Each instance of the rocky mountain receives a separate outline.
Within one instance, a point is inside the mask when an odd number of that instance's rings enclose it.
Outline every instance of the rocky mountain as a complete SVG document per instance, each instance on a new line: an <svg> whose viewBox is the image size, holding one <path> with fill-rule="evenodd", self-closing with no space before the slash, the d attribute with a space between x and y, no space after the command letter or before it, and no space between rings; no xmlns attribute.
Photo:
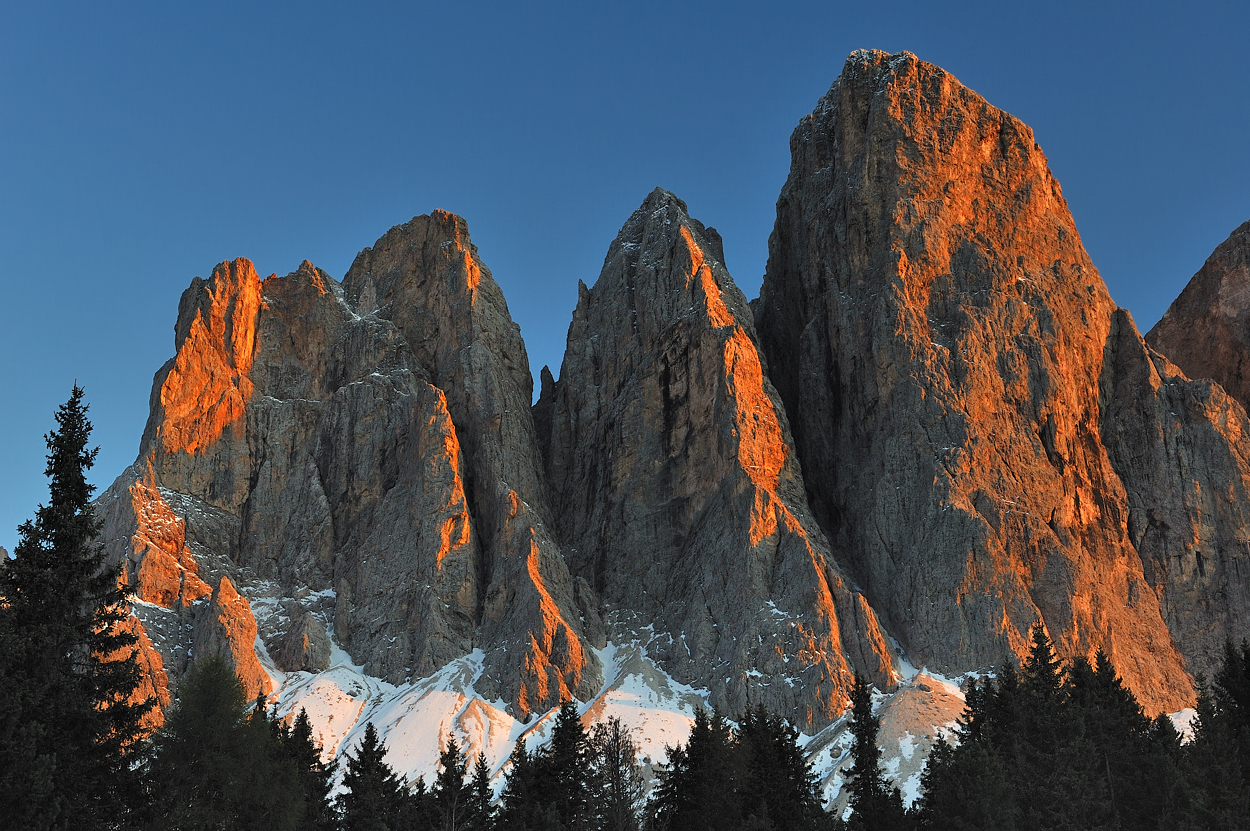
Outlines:
<svg viewBox="0 0 1250 831"><path fill-rule="evenodd" d="M371 674L395 682L428 674L477 646L486 650L487 675L478 688L526 713L599 688L597 659L586 649L568 570L545 526L541 471L530 413L531 384L524 348L497 286L477 257L462 219L438 212L394 229L358 257L343 286L307 262L292 274L261 281L248 260L222 263L208 280L195 279L183 296L175 329L176 356L157 373L138 463L100 498L107 543L146 603L139 614L180 675L188 654L216 651L232 661L254 691L271 687L252 648L258 632L246 597L259 581L275 582L284 609L261 643L293 669L316 665L325 623Z"/></svg>
<svg viewBox="0 0 1250 831"><path fill-rule="evenodd" d="M1023 649L1029 627L1040 619L1068 657L1105 649L1150 711L1174 710L1193 700L1188 668L1209 669L1211 634L1245 630L1219 592L1244 593L1246 548L1221 545L1245 534L1241 468L1221 465L1247 449L1233 422L1245 416L1212 393L1201 406L1167 408L1166 398L1180 373L1160 373L1126 313L1117 309L1083 248L1066 204L1029 127L992 106L947 73L906 53L858 52L849 57L841 77L791 137L792 167L780 200L756 322L770 371L790 417L814 513L889 630L917 660L948 672L991 665ZM1203 514L1205 496L1187 497L1212 490L1234 504ZM1153 542L1164 525L1172 543L1191 538L1187 552Z"/></svg>
<svg viewBox="0 0 1250 831"><path fill-rule="evenodd" d="M1212 379L1245 407L1250 405L1250 220L1236 229L1219 245L1146 337L1147 344L1164 354L1192 379Z"/></svg>
<svg viewBox="0 0 1250 831"><path fill-rule="evenodd" d="M841 713L855 669L886 687L894 682L893 655L870 607L841 572L809 510L785 412L762 364L749 305L725 268L719 236L689 216L684 202L657 188L627 222L611 246L594 289L581 285L558 384L544 371L542 396L535 409L560 531L571 570L613 608L626 609L654 625L650 654L678 681L709 690L713 704L730 713L761 703L775 711L795 713L804 727L825 724Z"/></svg>
<svg viewBox="0 0 1250 831"><path fill-rule="evenodd" d="M157 372L137 461L98 500L107 551L135 589L147 690L167 704L194 658L221 654L254 693L269 692L284 712L306 706L329 753L348 747L369 719L381 723L406 775L432 774L439 743L452 733L499 771L515 742L539 741L561 699L579 699L587 718L620 715L638 734L649 766L682 739L696 706L772 708L799 724L831 796L849 760L842 710L853 673L869 676L882 692L899 780L915 795L924 752L961 706L956 679L1025 652L1030 626L1042 621L1066 658L1105 650L1152 715L1192 704L1194 672L1211 672L1225 638L1250 635L1250 434L1237 375L1245 354L1246 225L1220 248L1150 337L1180 368L1147 343L1107 293L1029 127L910 53L854 52L828 93L794 131L761 297L749 304L727 271L720 236L660 188L623 225L593 286L581 285L558 381L544 366L536 404L525 344L461 217L438 211L395 227L357 257L341 283L311 264L262 280L245 258L223 263L183 292L175 327L175 356ZM1188 362L1190 353L1217 357L1211 368Z"/></svg>

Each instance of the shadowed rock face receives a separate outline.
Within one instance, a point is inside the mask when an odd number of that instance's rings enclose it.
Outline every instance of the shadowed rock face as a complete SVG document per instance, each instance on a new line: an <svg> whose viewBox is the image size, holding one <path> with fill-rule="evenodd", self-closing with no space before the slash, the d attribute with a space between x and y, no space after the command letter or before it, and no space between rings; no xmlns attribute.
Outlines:
<svg viewBox="0 0 1250 831"><path fill-rule="evenodd" d="M1104 648L1149 710L1175 709L1192 701L1192 686L1128 530L1127 492L1101 438L1100 382L1115 306L1081 244L1067 206L1029 127L990 105L945 72L906 53L854 52L840 77L791 137L792 169L781 195L756 322L773 380L786 404L815 514L889 628L919 660L949 671L990 665L1025 650L1029 625L1042 619L1062 652L1070 656Z"/></svg>
<svg viewBox="0 0 1250 831"><path fill-rule="evenodd" d="M489 647L481 690L513 702L522 713L539 710L572 696L587 698L602 684L597 659L584 643L572 582L561 553L546 527L548 509L530 405L533 385L524 344L500 290L470 242L464 219L441 211L397 227L359 255L343 280L347 297L360 309L396 326L435 385L446 392L446 405L462 445L472 515L482 551L478 565L481 638Z"/></svg>
<svg viewBox="0 0 1250 831"><path fill-rule="evenodd" d="M487 677L479 687L525 712L553 705L568 695L588 695L600 685L597 659L583 647L569 573L542 523L545 506L530 414L528 360L498 288L477 258L462 219L441 213L398 227L361 255L347 278L350 302L339 283L307 262L291 275L260 280L246 259L223 264L183 293L176 330L177 354L157 375L138 463L100 498L107 545L145 601L169 608L212 605L187 616L177 639L233 656L242 670L252 642L229 614L247 580L275 581L284 593L334 591L334 635L370 673L394 682L425 675L479 645L487 651ZM206 580L233 576L225 602L209 601ZM275 651L300 635L276 632Z"/></svg>
<svg viewBox="0 0 1250 831"><path fill-rule="evenodd" d="M1246 314L1247 258L1250 224L1244 225L1216 251L1147 338L1188 360L1196 381L1143 342L1127 312L1120 311L1114 319L1103 382L1104 416L1103 437L1128 490L1128 530L1143 560L1147 577L1161 598L1166 621L1192 672L1212 677L1221 665L1225 640L1239 641L1250 635L1250 424L1244 408L1245 387L1239 369L1246 361ZM1222 360L1203 363L1203 348ZM1204 294L1224 298L1205 306ZM1215 380L1233 385L1228 391Z"/></svg>
<svg viewBox="0 0 1250 831"><path fill-rule="evenodd" d="M628 221L610 248L595 288L581 287L558 384L545 371L543 396L536 408L561 536L570 565L611 606L631 610L656 626L650 650L678 680L711 690L713 704L733 713L755 704L797 716L803 725L823 724L841 712L854 668L887 685L892 682L892 656L871 610L834 564L824 537L808 510L783 408L761 365L749 306L724 267L719 235L689 217L681 200L657 188Z"/></svg>
<svg viewBox="0 0 1250 831"><path fill-rule="evenodd" d="M1212 379L1245 407L1250 406L1250 221L1240 226L1216 249L1155 326L1145 337L1148 344L1165 355L1189 377Z"/></svg>

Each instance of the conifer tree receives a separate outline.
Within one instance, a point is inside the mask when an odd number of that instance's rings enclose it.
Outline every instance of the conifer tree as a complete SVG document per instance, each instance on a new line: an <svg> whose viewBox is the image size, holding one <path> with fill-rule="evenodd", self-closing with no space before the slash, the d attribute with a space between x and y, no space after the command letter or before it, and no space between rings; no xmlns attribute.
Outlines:
<svg viewBox="0 0 1250 831"><path fill-rule="evenodd" d="M587 734L575 704L570 700L565 700L560 707L550 741L542 754L540 768L548 803L562 826L570 831L591 828L591 807L589 798L590 750Z"/></svg>
<svg viewBox="0 0 1250 831"><path fill-rule="evenodd" d="M1237 750L1235 735L1220 710L1218 694L1214 694L1200 677L1193 740L1183 748L1183 766L1186 784L1183 807L1180 813L1193 828L1212 829L1250 829L1250 789Z"/></svg>
<svg viewBox="0 0 1250 831"><path fill-rule="evenodd" d="M643 803L645 785L637 761L637 747L619 718L613 717L606 722L600 722L592 729L589 742L592 761L594 802L597 807L594 811L596 828L602 831L637 831Z"/></svg>
<svg viewBox="0 0 1250 831"><path fill-rule="evenodd" d="M800 830L822 827L827 819L817 792L815 779L797 743L798 731L780 717L769 713L761 706L749 711L741 718L736 740L744 760L746 773L743 783L744 807L747 822L755 816L758 826Z"/></svg>
<svg viewBox="0 0 1250 831"><path fill-rule="evenodd" d="M709 714L699 707L686 746L667 747L668 763L659 772L653 800L648 808L649 820L653 827L685 831L722 831L739 828L743 814L740 791L741 759L737 753L731 729L719 712Z"/></svg>
<svg viewBox="0 0 1250 831"><path fill-rule="evenodd" d="M69 399L56 413L57 428L46 435L50 502L37 508L35 519L21 525L13 559L0 570L0 685L6 693L5 713L0 719L0 815L15 826L36 829L87 829L112 827L124 822L140 792L129 761L143 736L141 721L154 702L132 702L141 677L134 655L138 637L120 628L129 615L126 588L119 586L117 573L105 568L103 549L94 542L99 530L90 502L94 487L85 480L98 451L88 448L91 429L81 387L74 385Z"/></svg>
<svg viewBox="0 0 1250 831"><path fill-rule="evenodd" d="M880 723L872 711L871 691L866 680L856 672L851 698L852 714L850 729L854 741L851 752L853 764L849 772L850 804L852 811L849 827L866 831L890 831L907 828L906 815L899 791L885 779L881 766L877 739Z"/></svg>
<svg viewBox="0 0 1250 831"><path fill-rule="evenodd" d="M409 808L409 801L399 778L385 761L386 747L379 739L373 723L368 722L361 742L354 755L348 753L343 785L346 791L338 797L342 831L398 831Z"/></svg>
<svg viewBox="0 0 1250 831"><path fill-rule="evenodd" d="M459 831L467 826L472 811L471 786L466 782L467 762L453 735L448 740L440 755L438 774L431 792L435 812L438 818L437 827L442 831Z"/></svg>
<svg viewBox="0 0 1250 831"><path fill-rule="evenodd" d="M181 685L179 701L163 728L158 732L148 774L153 804L152 829L255 829L259 831L295 831L304 815L305 803L296 768L264 708L248 707L243 686L231 668L216 655L197 661Z"/></svg>
<svg viewBox="0 0 1250 831"><path fill-rule="evenodd" d="M311 725L305 709L301 707L297 716L282 738L287 753L294 763L305 801L305 811L301 826L302 831L337 831L338 819L331 796L334 775L337 765L334 761L327 763L322 761L321 747L314 741Z"/></svg>
<svg viewBox="0 0 1250 831"><path fill-rule="evenodd" d="M523 741L518 741L509 760L504 789L501 795L501 803L497 816L496 827L510 831L558 831L560 823L549 800L541 751L528 752Z"/></svg>
<svg viewBox="0 0 1250 831"><path fill-rule="evenodd" d="M492 803L493 794L490 782L490 773L484 753L480 752L475 761L469 789L469 806L468 823L464 826L469 831L486 831L494 827L494 809Z"/></svg>

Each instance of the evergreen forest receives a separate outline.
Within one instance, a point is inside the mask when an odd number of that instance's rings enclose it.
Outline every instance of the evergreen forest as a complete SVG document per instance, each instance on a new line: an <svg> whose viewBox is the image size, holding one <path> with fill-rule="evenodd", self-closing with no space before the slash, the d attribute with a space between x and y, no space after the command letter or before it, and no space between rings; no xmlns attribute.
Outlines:
<svg viewBox="0 0 1250 831"><path fill-rule="evenodd" d="M627 728L615 718L587 728L572 701L561 705L546 743L532 749L519 742L496 782L483 754L470 759L453 737L441 749L435 780L406 782L386 762L387 749L373 725L339 763L325 763L305 712L279 720L262 698L251 702L230 667L217 657L196 661L180 686L180 698L158 731L143 727L154 702L137 700L140 677L125 590L104 563L86 475L95 457L83 391L76 385L46 439L50 498L22 528L13 558L0 563L0 688L6 692L0 730L0 824L9 829L262 829L278 831L811 831L819 829L1250 829L1250 644L1226 645L1222 669L1201 687L1191 736L1183 738L1166 715L1149 720L1105 654L1061 663L1043 627L1035 626L1029 656L965 687L966 709L953 732L938 739L922 776L922 797L909 808L883 772L871 688L857 676L849 710L850 764L844 770L849 801L844 817L828 811L792 724L762 709L747 710L732 723L724 714L699 710L686 743L671 748L649 783Z"/></svg>

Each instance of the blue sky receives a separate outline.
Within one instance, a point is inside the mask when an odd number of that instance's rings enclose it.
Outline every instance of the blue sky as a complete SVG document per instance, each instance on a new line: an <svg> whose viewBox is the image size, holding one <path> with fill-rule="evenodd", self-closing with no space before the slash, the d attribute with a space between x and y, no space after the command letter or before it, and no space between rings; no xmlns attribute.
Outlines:
<svg viewBox="0 0 1250 831"><path fill-rule="evenodd" d="M461 213L520 324L534 369L559 364L579 278L592 284L618 228L654 185L673 190L724 237L728 267L749 297L758 293L778 193L788 170L788 135L835 79L848 53L857 48L905 49L946 68L966 84L1031 125L1063 187L1085 242L1116 300L1148 329L1216 245L1250 215L1250 73L1244 60L1248 4L667 2L589 3L291 4L19 4L0 2L0 544L12 549L18 524L46 497L41 437L76 378L86 389L101 450L94 478L103 488L134 458L145 418L152 375L171 354L177 299L190 280L224 259L247 255L262 274L290 272L305 257L340 278L356 253L394 225L439 207Z"/></svg>

